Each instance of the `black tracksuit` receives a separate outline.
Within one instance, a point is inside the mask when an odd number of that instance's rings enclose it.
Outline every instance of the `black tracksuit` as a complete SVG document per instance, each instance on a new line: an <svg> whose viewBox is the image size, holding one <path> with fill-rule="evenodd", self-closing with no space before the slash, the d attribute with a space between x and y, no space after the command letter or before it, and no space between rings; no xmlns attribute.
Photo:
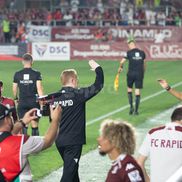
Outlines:
<svg viewBox="0 0 182 182"><path fill-rule="evenodd" d="M98 93L103 87L104 82L104 78L103 71L101 67L97 67L95 71L96 73L96 77L95 81L91 86L83 88L78 89L78 88L67 87L63 87L60 91L62 95L54 101L54 104L59 103L62 107L62 117L60 123L60 128L58 136L56 140L56 145L59 152L64 162L63 175L60 182L79 182L78 170L80 155L81 157L82 145L86 143L86 136L85 132L86 128L86 119L85 108L86 102Z"/></svg>

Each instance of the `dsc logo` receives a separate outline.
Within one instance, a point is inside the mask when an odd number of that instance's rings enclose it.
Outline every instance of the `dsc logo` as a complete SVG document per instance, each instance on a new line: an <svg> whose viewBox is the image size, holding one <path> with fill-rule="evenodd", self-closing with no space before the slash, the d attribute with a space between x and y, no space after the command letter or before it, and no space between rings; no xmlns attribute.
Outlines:
<svg viewBox="0 0 182 182"><path fill-rule="evenodd" d="M49 48L49 52L52 54L58 54L63 53L65 54L69 51L67 49L69 48L66 46L50 46Z"/></svg>
<svg viewBox="0 0 182 182"><path fill-rule="evenodd" d="M32 33L34 37L35 36L49 36L49 30L41 30L33 29Z"/></svg>

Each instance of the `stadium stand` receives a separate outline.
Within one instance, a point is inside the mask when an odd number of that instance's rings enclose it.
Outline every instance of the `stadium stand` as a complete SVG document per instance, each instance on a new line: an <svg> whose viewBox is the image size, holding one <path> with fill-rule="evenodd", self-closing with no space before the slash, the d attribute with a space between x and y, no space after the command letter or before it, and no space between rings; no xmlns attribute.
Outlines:
<svg viewBox="0 0 182 182"><path fill-rule="evenodd" d="M102 0L85 0L87 1L79 0L68 0L54 1L54 3L46 3L47 1L43 0L39 3L35 4L33 1L29 0L27 5L25 0L24 2L24 8L21 8L16 0L10 0L8 1L1 1L0 20L1 24L6 17L7 17L10 22L10 28L11 42L25 42L25 30L21 30L30 25L40 25L63 26L97 26L101 27L110 26L143 25L147 25L148 26L153 25L166 26L170 25L175 26L181 26L182 16L182 5L181 1L177 0L173 1L167 1L161 0L160 5L155 4L153 1L147 1L147 3L141 3L137 5L138 0L135 1L131 0L119 1L121 0L108 0L110 1ZM3 38L2 29L0 38L1 42L5 41ZM45 6L41 6L44 2Z"/></svg>

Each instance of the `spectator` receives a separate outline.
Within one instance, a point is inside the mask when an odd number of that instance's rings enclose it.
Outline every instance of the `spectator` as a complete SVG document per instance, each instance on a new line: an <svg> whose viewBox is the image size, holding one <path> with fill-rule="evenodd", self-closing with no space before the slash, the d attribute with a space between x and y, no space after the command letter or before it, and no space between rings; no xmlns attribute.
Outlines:
<svg viewBox="0 0 182 182"><path fill-rule="evenodd" d="M69 8L69 2L66 0L60 0L60 3L61 11L64 15L65 14L67 9Z"/></svg>
<svg viewBox="0 0 182 182"><path fill-rule="evenodd" d="M175 23L175 25L181 27L182 23L182 17L180 17L180 12L177 12L174 17Z"/></svg>
<svg viewBox="0 0 182 182"><path fill-rule="evenodd" d="M181 100L182 100L182 92L179 92L171 88L166 80L162 79L160 79L158 80L160 84L162 87L163 88L165 89L171 94L177 98Z"/></svg>
<svg viewBox="0 0 182 182"><path fill-rule="evenodd" d="M104 6L102 2L102 0L98 0L97 4L97 8L102 15L104 12Z"/></svg>
<svg viewBox="0 0 182 182"><path fill-rule="evenodd" d="M127 8L127 2L126 4L125 0L122 0L120 3L120 16L122 16L125 12Z"/></svg>
<svg viewBox="0 0 182 182"><path fill-rule="evenodd" d="M2 27L4 35L4 39L5 43L10 43L10 23L7 16L5 16L4 20L3 18Z"/></svg>
<svg viewBox="0 0 182 182"><path fill-rule="evenodd" d="M23 65L23 69L19 71L18 71L14 74L13 87L13 94L16 101L18 101L18 109L17 107L19 119L20 118L22 118L27 111L33 108L40 108L39 103L37 103L37 96L42 96L43 94L43 90L41 81L42 79L41 73L39 71L32 69L33 61L33 57L29 54L27 53L23 55L23 59L22 63ZM39 135L38 122L38 118L35 119L37 120L33 120L31 121L32 129L32 136ZM23 128L23 133L27 135L27 132L28 126L27 126ZM18 98L18 94L19 92L19 96Z"/></svg>
<svg viewBox="0 0 182 182"><path fill-rule="evenodd" d="M63 86L61 90L62 95L57 100L56 98L55 103L61 103L63 111L60 126L60 130L58 136L56 140L56 146L64 162L63 167L63 174L60 182L79 182L79 173L78 175L79 162L82 150L82 146L86 143L86 136L85 129L86 121L85 117L86 111L85 106L87 101L99 93L99 91L103 88L104 78L103 71L99 64L90 59L89 64L92 70L96 71L96 80L91 86L83 88L78 89L78 77L76 71L72 69L64 70L61 75L61 82Z"/></svg>
<svg viewBox="0 0 182 182"><path fill-rule="evenodd" d="M20 21L19 25L18 23L18 28L16 36L16 42L24 42L25 41L24 38L25 30L25 26L24 22Z"/></svg>
<svg viewBox="0 0 182 182"><path fill-rule="evenodd" d="M12 12L15 8L15 0L11 0L11 2L9 4L9 8Z"/></svg>
<svg viewBox="0 0 182 182"><path fill-rule="evenodd" d="M98 138L99 150L99 154L104 155L108 154L109 158L113 161L112 166L108 173L107 177L106 182L144 182L144 176L142 170L135 160L132 156L134 152L136 143L135 138L134 128L128 123L120 121L114 120L107 120L101 124L100 131L100 137Z"/></svg>
<svg viewBox="0 0 182 182"><path fill-rule="evenodd" d="M71 6L71 12L73 13L77 12L79 7L79 2L80 4L79 0L71 0L70 4Z"/></svg>
<svg viewBox="0 0 182 182"><path fill-rule="evenodd" d="M4 82L0 81L0 104L2 104L6 106L8 108L15 108L15 103L13 99L6 97L3 96L3 83ZM18 118L17 117L16 109L14 109L12 113L13 120L14 124L16 122Z"/></svg>
<svg viewBox="0 0 182 182"><path fill-rule="evenodd" d="M141 25L145 25L146 23L146 17L145 13L141 8L138 13L138 15L137 19L139 20L139 24Z"/></svg>
<svg viewBox="0 0 182 182"><path fill-rule="evenodd" d="M167 181L167 179L175 173L182 165L181 155L182 153L182 107L179 107L174 110L171 116L171 123L167 123L166 125L151 129L147 134L142 145L141 146L139 150L139 155L137 160L144 172L146 182L150 181L153 182L162 182ZM144 165L146 160L150 155L150 179L146 172ZM182 177L181 175L181 180L178 181L182 181Z"/></svg>
<svg viewBox="0 0 182 182"><path fill-rule="evenodd" d="M47 25L51 25L51 24L53 17L51 12L49 11L47 11L47 17L46 15ZM55 17L54 16L54 18L55 18Z"/></svg>
<svg viewBox="0 0 182 182"><path fill-rule="evenodd" d="M163 26L165 26L166 21L166 17L164 13L162 12L158 12L156 16L156 17L158 24L158 25Z"/></svg>
<svg viewBox="0 0 182 182"><path fill-rule="evenodd" d="M58 21L56 20L62 20L63 16L60 9L57 9L53 16L54 20Z"/></svg>
<svg viewBox="0 0 182 182"><path fill-rule="evenodd" d="M73 19L73 17L71 13L68 11L67 10L66 14L64 14L63 18L64 22L65 20L66 26L72 26L73 21L72 23Z"/></svg>
<svg viewBox="0 0 182 182"><path fill-rule="evenodd" d="M30 154L34 154L43 150L51 146L55 139L57 134L61 111L61 107L57 106L53 111L52 107L50 108L52 121L45 136L43 137L19 135L12 135L11 133L13 128L14 133L19 132L23 126L28 125L31 120L35 120L37 117L35 114L36 109L32 109L26 113L23 118L16 122L14 126L11 117L11 113L12 111L5 106L0 103L0 150L1 148L0 157L0 171L3 175L6 181L17 181L28 182L32 181L32 176L30 170L30 166L28 161L28 157Z"/></svg>

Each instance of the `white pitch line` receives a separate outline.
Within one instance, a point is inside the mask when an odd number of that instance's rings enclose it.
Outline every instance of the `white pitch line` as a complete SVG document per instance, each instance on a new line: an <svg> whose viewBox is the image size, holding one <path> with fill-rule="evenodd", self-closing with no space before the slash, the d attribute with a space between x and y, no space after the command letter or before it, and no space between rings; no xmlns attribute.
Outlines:
<svg viewBox="0 0 182 182"><path fill-rule="evenodd" d="M101 116L87 122L86 125L87 126L91 125L110 116L122 111L130 107L129 103L128 105L126 105L113 111ZM162 90L158 92L157 92L142 99L141 98L141 103L150 99L163 93L167 91L166 90ZM175 84L171 87L173 88L177 87L181 85L182 85L182 82L179 82Z"/></svg>

